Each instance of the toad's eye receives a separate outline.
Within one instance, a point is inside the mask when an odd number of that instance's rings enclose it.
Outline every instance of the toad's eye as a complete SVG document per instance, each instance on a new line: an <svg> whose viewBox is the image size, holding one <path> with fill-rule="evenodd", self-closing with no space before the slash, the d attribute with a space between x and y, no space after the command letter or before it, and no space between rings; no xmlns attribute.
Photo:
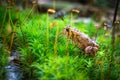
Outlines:
<svg viewBox="0 0 120 80"><path fill-rule="evenodd" d="M70 29L66 28L66 31L69 32L69 30Z"/></svg>

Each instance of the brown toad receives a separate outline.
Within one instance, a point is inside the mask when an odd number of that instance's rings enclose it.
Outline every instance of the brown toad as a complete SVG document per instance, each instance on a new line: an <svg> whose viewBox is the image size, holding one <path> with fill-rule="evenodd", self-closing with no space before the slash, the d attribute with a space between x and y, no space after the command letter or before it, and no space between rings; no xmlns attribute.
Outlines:
<svg viewBox="0 0 120 80"><path fill-rule="evenodd" d="M93 40L88 37L89 36L80 31L76 29L69 26L65 27L63 30L63 34L67 36L67 39L68 37L71 41L72 39L72 43L73 42L81 49L85 51L86 55L91 55L91 56L95 55L95 52L96 54L99 48L99 45L93 41Z"/></svg>

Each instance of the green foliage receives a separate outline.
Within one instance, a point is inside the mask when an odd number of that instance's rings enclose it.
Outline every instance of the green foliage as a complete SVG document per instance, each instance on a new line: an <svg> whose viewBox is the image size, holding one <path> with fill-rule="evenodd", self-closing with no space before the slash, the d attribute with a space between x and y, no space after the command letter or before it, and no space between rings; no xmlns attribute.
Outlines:
<svg viewBox="0 0 120 80"><path fill-rule="evenodd" d="M19 23L15 24L19 27L17 27L16 36L14 40L14 42L17 46L17 51L20 51L22 54L21 62L24 74L24 80L107 80L112 79L119 80L120 78L119 74L120 70L119 68L120 66L120 59L119 55L120 51L117 47L114 52L111 45L110 47L110 43L111 39L110 37L105 37L105 33L106 33L102 28L96 33L96 28L94 27L94 23L93 21L89 22L91 23L85 24L82 22L75 24L71 24L81 31L87 34L92 38L95 36L93 35L97 34L96 41L100 46L100 48L98 52L94 57L86 56L85 56L83 51L82 51L78 48L69 40L62 34L61 34L64 27L70 24L70 18L68 15L64 21L60 20L61 19L56 20L45 14L41 14L33 13L29 16L26 15L29 13L29 10L25 11L21 11L19 19ZM2 57L6 57L6 53L4 52L0 52L0 60L1 58L0 64L1 64L0 68L2 72L0 72L0 78L3 78L2 75L4 72L4 69L3 69L7 62L7 59ZM55 40L57 40L56 43L56 48L54 48L55 44ZM47 32L46 28L47 29L49 30ZM56 32L58 29L58 33ZM4 47L1 51L3 51ZM2 42L1 40L0 45ZM68 46L68 47L65 46L69 45ZM56 50L56 55L55 53Z"/></svg>
<svg viewBox="0 0 120 80"><path fill-rule="evenodd" d="M1 43L0 46L0 71L1 69L0 76L0 80L2 80L6 78L6 77L5 74L6 76L6 72L5 68L7 64L7 60L6 49L2 47Z"/></svg>

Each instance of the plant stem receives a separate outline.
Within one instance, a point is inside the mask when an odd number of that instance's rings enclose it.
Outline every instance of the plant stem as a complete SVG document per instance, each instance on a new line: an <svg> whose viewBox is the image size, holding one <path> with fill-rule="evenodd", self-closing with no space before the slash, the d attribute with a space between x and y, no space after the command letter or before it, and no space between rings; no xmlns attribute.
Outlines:
<svg viewBox="0 0 120 80"><path fill-rule="evenodd" d="M7 12L7 8L4 14L2 25L0 31L0 36L2 36L3 25L4 25L5 20Z"/></svg>
<svg viewBox="0 0 120 80"><path fill-rule="evenodd" d="M15 31L15 26L12 21L11 16L11 12L9 10L9 17L12 29L10 42L9 49L11 52L13 42Z"/></svg>
<svg viewBox="0 0 120 80"><path fill-rule="evenodd" d="M57 9L55 8L56 4L55 6L56 2L55 0L53 2L53 9Z"/></svg>
<svg viewBox="0 0 120 80"><path fill-rule="evenodd" d="M25 5L25 10L28 6L28 0L26 0Z"/></svg>
<svg viewBox="0 0 120 80"><path fill-rule="evenodd" d="M72 25L73 13L71 11L70 18L70 24L72 27Z"/></svg>
<svg viewBox="0 0 120 80"><path fill-rule="evenodd" d="M28 18L31 14L34 8L34 6L33 6L29 13L28 12L28 16L27 14L26 16L21 25L21 26L24 25L24 24Z"/></svg>
<svg viewBox="0 0 120 80"><path fill-rule="evenodd" d="M26 42L25 35L22 29L22 27L28 18L31 14L34 8L34 4L33 6L29 13L28 12L28 16L27 14L25 18L23 21L20 26L20 28L23 38L23 42L25 45L26 46L27 46Z"/></svg>
<svg viewBox="0 0 120 80"><path fill-rule="evenodd" d="M49 27L48 22L49 18L49 14L47 12L47 20L46 18L47 22L46 20L47 27L46 32L46 54L48 52L49 46Z"/></svg>
<svg viewBox="0 0 120 80"><path fill-rule="evenodd" d="M56 62L57 52L57 43L58 35L59 27L57 26L56 34L55 38L54 47L54 58Z"/></svg>

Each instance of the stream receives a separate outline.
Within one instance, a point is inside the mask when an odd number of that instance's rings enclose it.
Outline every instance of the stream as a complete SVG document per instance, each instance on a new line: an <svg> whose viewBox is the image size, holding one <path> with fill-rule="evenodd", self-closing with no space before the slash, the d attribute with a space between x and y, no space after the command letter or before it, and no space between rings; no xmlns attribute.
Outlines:
<svg viewBox="0 0 120 80"><path fill-rule="evenodd" d="M6 77L7 79L5 80L22 80L23 76L22 68L20 66L19 62L21 54L17 52L11 52L11 56L9 57L8 58L9 62L7 66L5 68L7 72L6 75L7 73Z"/></svg>

